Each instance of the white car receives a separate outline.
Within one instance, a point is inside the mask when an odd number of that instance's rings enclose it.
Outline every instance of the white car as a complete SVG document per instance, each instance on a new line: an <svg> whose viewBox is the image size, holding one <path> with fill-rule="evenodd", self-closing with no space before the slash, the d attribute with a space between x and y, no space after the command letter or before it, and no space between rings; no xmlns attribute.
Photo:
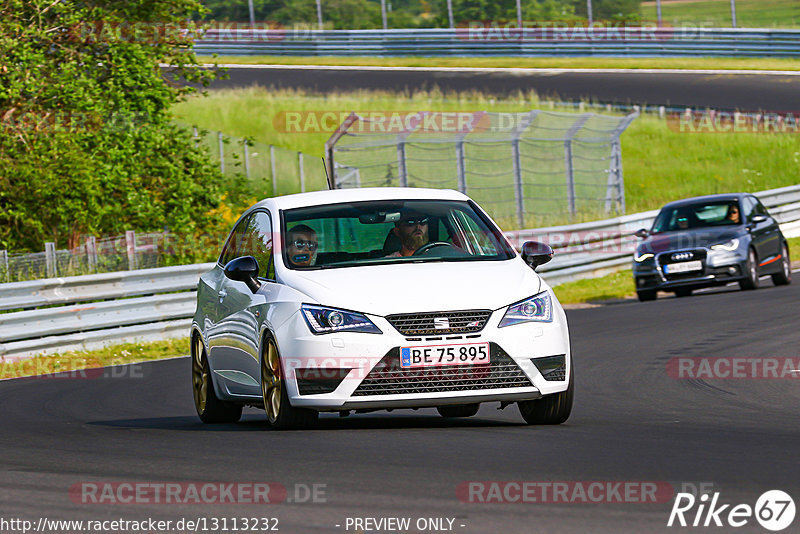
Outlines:
<svg viewBox="0 0 800 534"><path fill-rule="evenodd" d="M309 427L321 412L357 413L386 409L436 407L444 417L469 417L485 402L517 403L524 420L531 424L561 424L570 415L574 387L568 330L564 311L550 288L533 269L553 257L550 247L532 241L523 245L521 256L486 213L468 197L455 191L408 188L370 188L313 192L263 200L243 213L225 243L216 268L201 277L191 335L193 392L198 415L206 423L237 422L245 405L265 408L270 425L276 428Z"/></svg>

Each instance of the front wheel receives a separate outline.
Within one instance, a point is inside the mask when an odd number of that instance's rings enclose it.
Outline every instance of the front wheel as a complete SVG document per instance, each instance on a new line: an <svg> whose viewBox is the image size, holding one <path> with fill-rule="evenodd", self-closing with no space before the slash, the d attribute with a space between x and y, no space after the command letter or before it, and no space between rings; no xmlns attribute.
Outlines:
<svg viewBox="0 0 800 534"><path fill-rule="evenodd" d="M571 369L568 388L563 392L547 395L540 399L525 401L520 401L517 403L521 414L526 423L532 425L555 425L563 423L569 418L573 404L574 392L574 370Z"/></svg>
<svg viewBox="0 0 800 534"><path fill-rule="evenodd" d="M746 264L746 279L739 281L740 288L743 290L754 290L758 288L759 284L759 277L757 271L757 261L755 253L753 249L750 249L748 253L748 258Z"/></svg>
<svg viewBox="0 0 800 534"><path fill-rule="evenodd" d="M194 404L199 418L206 424L227 423L236 423L241 417L243 406L225 403L217 398L215 393L209 365L204 345L199 335L194 337L192 349L192 380Z"/></svg>
<svg viewBox="0 0 800 534"><path fill-rule="evenodd" d="M276 430L307 428L313 426L318 417L318 412L314 410L292 407L289 402L280 357L274 340L270 336L266 341L261 360L261 375L262 397L269 424Z"/></svg>
<svg viewBox="0 0 800 534"><path fill-rule="evenodd" d="M655 300L657 296L657 290L637 290L637 296L638 300L642 302Z"/></svg>
<svg viewBox="0 0 800 534"><path fill-rule="evenodd" d="M776 273L771 275L773 283L775 286L787 285L791 283L791 263L788 248L786 244L782 245L781 273Z"/></svg>

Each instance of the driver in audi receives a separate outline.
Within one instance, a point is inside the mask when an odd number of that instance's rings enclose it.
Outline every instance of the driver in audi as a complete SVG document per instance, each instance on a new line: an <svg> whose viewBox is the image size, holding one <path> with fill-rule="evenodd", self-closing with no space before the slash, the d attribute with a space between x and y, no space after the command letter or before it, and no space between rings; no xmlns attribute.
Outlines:
<svg viewBox="0 0 800 534"><path fill-rule="evenodd" d="M425 245L429 242L428 229L428 216L418 212L406 212L401 219L397 222L392 230L401 242L401 249L385 257L405 257L413 255L419 248Z"/></svg>

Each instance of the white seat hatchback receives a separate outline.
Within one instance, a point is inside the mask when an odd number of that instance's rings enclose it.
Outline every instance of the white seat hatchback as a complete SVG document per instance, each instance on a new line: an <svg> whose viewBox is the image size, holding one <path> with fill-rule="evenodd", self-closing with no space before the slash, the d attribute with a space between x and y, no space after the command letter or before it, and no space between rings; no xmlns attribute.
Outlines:
<svg viewBox="0 0 800 534"><path fill-rule="evenodd" d="M271 427L280 428L309 427L321 412L360 413L372 410L435 407L443 417L467 417L476 414L481 402L516 403L525 421L532 424L560 424L570 415L574 388L568 329L564 311L550 288L533 269L552 258L552 248L535 242L525 243L520 256L486 213L468 197L455 191L406 188L370 188L306 193L263 200L246 211L236 223L221 252L216 268L202 276L198 289L198 304L191 331L193 395L198 415L206 423L238 421L244 405L264 407Z"/></svg>

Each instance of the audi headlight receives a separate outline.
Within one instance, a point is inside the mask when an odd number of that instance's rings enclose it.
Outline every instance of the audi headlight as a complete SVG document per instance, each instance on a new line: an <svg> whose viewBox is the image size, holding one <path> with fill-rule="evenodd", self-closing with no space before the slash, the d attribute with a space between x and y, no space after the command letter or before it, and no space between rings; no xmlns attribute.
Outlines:
<svg viewBox="0 0 800 534"><path fill-rule="evenodd" d="M511 304L497 327L502 327L527 322L552 322L552 302L549 293L544 292L512 305Z"/></svg>
<svg viewBox="0 0 800 534"><path fill-rule="evenodd" d="M713 250L719 250L732 251L737 249L739 245L739 239L733 239L724 243L713 245L710 248Z"/></svg>
<svg viewBox="0 0 800 534"><path fill-rule="evenodd" d="M382 334L382 331L363 314L354 312L313 305L303 304L301 307L301 313L312 333L317 334L324 334L338 332L348 332L371 333Z"/></svg>
<svg viewBox="0 0 800 534"><path fill-rule="evenodd" d="M654 258L654 254L650 253L644 253L640 255L634 254L634 260L638 263L640 263L652 258Z"/></svg>

